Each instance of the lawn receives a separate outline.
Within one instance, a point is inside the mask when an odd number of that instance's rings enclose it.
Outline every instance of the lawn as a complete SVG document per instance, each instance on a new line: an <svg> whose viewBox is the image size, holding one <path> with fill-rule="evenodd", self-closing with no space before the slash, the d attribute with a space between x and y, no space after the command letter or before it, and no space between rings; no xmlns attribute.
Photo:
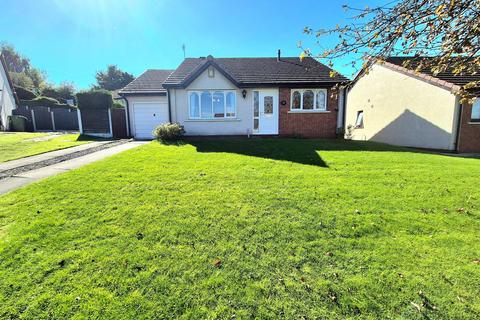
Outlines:
<svg viewBox="0 0 480 320"><path fill-rule="evenodd" d="M0 318L62 318L141 319L190 318L389 319L477 319L480 312L480 190L479 186L480 160L419 153L372 143L313 140L261 139L217 139L192 141L178 145L164 145L154 142L70 172L56 176L0 197Z"/></svg>
<svg viewBox="0 0 480 320"><path fill-rule="evenodd" d="M34 155L46 152L70 147L91 142L91 140L82 137L78 134L64 134L56 136L50 140L51 133L33 133L19 132L17 133L0 133L0 162L3 162L16 159Z"/></svg>

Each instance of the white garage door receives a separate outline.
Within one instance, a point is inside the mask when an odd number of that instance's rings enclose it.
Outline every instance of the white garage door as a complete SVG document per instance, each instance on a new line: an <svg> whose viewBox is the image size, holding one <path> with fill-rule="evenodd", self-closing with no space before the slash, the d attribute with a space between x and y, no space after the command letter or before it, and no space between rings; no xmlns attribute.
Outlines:
<svg viewBox="0 0 480 320"><path fill-rule="evenodd" d="M153 138L152 131L160 124L169 122L168 111L168 104L160 102L150 103L134 103L133 108L134 113L135 129L135 137L142 139L149 139Z"/></svg>

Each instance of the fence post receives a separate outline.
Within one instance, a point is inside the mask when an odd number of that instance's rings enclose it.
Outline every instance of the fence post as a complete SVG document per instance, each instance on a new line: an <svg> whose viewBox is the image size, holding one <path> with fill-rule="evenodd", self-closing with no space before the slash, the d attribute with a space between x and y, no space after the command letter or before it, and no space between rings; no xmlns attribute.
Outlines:
<svg viewBox="0 0 480 320"><path fill-rule="evenodd" d="M50 108L51 119L52 123L53 131L56 131L56 129L54 117L54 113Z"/></svg>
<svg viewBox="0 0 480 320"><path fill-rule="evenodd" d="M112 122L112 121L111 109L110 108L106 109L108 110L109 122L109 126L111 137L113 138Z"/></svg>
<svg viewBox="0 0 480 320"><path fill-rule="evenodd" d="M81 116L81 112L79 108L77 106L77 114L79 130L80 134L83 134L83 130Z"/></svg>
<svg viewBox="0 0 480 320"><path fill-rule="evenodd" d="M36 122L33 107L31 110L32 121L33 127L33 131L36 131Z"/></svg>

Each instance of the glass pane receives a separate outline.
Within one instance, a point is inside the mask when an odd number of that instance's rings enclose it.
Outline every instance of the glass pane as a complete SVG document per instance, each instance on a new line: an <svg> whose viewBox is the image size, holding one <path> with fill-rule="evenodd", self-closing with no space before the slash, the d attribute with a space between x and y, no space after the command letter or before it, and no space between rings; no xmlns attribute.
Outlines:
<svg viewBox="0 0 480 320"><path fill-rule="evenodd" d="M225 113L225 108L224 93L220 91L217 91L213 93L213 107L214 117L217 118L223 118Z"/></svg>
<svg viewBox="0 0 480 320"><path fill-rule="evenodd" d="M313 91L309 90L306 90L303 94L303 109L308 110L309 110L313 109L314 103L314 96Z"/></svg>
<svg viewBox="0 0 480 320"><path fill-rule="evenodd" d="M296 91L295 90L292 96L292 109L300 109L301 97L300 92Z"/></svg>
<svg viewBox="0 0 480 320"><path fill-rule="evenodd" d="M259 93L258 91L254 91L253 93L254 99L254 117L258 117L259 115Z"/></svg>
<svg viewBox="0 0 480 320"><path fill-rule="evenodd" d="M480 120L480 98L476 98L473 104L472 109L471 119L474 120Z"/></svg>
<svg viewBox="0 0 480 320"><path fill-rule="evenodd" d="M254 119L254 130L257 131L258 131L259 121L259 119Z"/></svg>
<svg viewBox="0 0 480 320"><path fill-rule="evenodd" d="M273 97L271 96L265 96L264 99L264 113L267 114L273 114Z"/></svg>
<svg viewBox="0 0 480 320"><path fill-rule="evenodd" d="M359 111L357 115L356 126L357 127L363 127L363 111Z"/></svg>
<svg viewBox="0 0 480 320"><path fill-rule="evenodd" d="M199 98L198 94L194 92L193 92L191 93L190 94L190 117L192 118L196 118L200 117Z"/></svg>
<svg viewBox="0 0 480 320"><path fill-rule="evenodd" d="M316 109L325 110L326 110L326 102L325 104L326 98L325 93L324 91L320 91L317 93L316 108Z"/></svg>
<svg viewBox="0 0 480 320"><path fill-rule="evenodd" d="M236 112L236 108L235 93L231 92L228 92L226 96L226 116L229 117L235 117Z"/></svg>
<svg viewBox="0 0 480 320"><path fill-rule="evenodd" d="M210 92L206 91L205 91L201 93L201 117L204 118L212 118L212 96Z"/></svg>

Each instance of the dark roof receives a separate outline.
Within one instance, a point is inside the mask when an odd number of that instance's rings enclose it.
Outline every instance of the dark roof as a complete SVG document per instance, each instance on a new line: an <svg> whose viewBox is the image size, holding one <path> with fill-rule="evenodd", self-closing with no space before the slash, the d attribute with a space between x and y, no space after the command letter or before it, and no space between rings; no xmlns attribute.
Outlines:
<svg viewBox="0 0 480 320"><path fill-rule="evenodd" d="M452 70L447 70L444 72L439 73L435 75L434 74L431 69L424 68L420 70L421 73L444 81L457 86L463 86L468 83L474 81L480 81L480 70L475 74L471 74L455 75ZM386 62L402 67L404 62L410 60L411 64L409 65L409 69L415 69L420 63L424 59L436 59L432 57L391 57L387 59L386 58Z"/></svg>
<svg viewBox="0 0 480 320"><path fill-rule="evenodd" d="M174 71L172 70L167 70L149 69L142 74L127 85L118 92L120 94L140 94L157 93L166 93L166 91L162 85L167 77Z"/></svg>
<svg viewBox="0 0 480 320"><path fill-rule="evenodd" d="M164 84L164 87L179 87L183 88L187 86L198 76L211 65L217 68L218 70L238 87L251 87L259 85L303 85L326 84L332 84L349 81L347 78L340 74L336 73L334 77L330 76L331 69L312 58L306 57L302 62L299 58L287 57L277 60L277 58L215 58L209 56L205 58L187 58L182 63L167 79Z"/></svg>
<svg viewBox="0 0 480 320"><path fill-rule="evenodd" d="M17 105L19 104L19 100L17 94L16 94L13 82L11 79L7 66L6 62L3 55L1 53L0 56L0 62L5 72L8 84L9 84L10 88L13 93L15 101Z"/></svg>

